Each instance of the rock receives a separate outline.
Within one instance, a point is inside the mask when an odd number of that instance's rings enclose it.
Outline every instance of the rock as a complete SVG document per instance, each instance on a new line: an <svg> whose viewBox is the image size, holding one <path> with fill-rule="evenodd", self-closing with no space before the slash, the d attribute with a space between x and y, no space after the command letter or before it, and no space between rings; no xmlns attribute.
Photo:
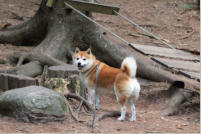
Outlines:
<svg viewBox="0 0 201 134"><path fill-rule="evenodd" d="M0 76L0 89L4 90L4 91L6 90L18 88L24 87L32 85L37 85L37 80L33 78L25 76L19 75L15 75L11 74L1 73Z"/></svg>
<svg viewBox="0 0 201 134"><path fill-rule="evenodd" d="M67 114L68 110L65 102L66 101L64 97L50 89L38 86L30 86L28 87L20 88L7 91L0 94L0 113L3 115L14 117L17 119L22 120L26 122L34 122L41 121L39 122L57 121L64 120Z"/></svg>

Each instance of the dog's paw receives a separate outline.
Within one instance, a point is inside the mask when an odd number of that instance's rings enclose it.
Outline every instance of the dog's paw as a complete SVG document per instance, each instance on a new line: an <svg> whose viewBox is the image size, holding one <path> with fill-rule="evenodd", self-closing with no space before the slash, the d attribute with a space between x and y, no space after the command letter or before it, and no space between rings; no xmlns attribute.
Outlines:
<svg viewBox="0 0 201 134"><path fill-rule="evenodd" d="M91 105L93 105L93 101L92 100L88 100L88 103Z"/></svg>
<svg viewBox="0 0 201 134"><path fill-rule="evenodd" d="M136 121L136 119L134 118L130 118L129 121L132 122Z"/></svg>
<svg viewBox="0 0 201 134"><path fill-rule="evenodd" d="M123 121L124 121L124 118L120 117L116 120Z"/></svg>

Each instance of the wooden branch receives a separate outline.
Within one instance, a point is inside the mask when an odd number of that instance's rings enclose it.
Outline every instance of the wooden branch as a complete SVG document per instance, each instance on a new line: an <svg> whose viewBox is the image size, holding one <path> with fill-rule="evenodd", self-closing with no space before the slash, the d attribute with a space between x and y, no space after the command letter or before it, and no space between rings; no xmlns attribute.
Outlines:
<svg viewBox="0 0 201 134"><path fill-rule="evenodd" d="M74 114L73 110L71 106L66 99L66 103L69 109L71 115L73 119L77 122L80 121L78 119Z"/></svg>
<svg viewBox="0 0 201 134"><path fill-rule="evenodd" d="M73 98L81 102L82 101L83 101L83 105L87 108L88 111L93 111L93 109L87 100L86 100L82 97L78 95L70 93L63 95L67 98Z"/></svg>

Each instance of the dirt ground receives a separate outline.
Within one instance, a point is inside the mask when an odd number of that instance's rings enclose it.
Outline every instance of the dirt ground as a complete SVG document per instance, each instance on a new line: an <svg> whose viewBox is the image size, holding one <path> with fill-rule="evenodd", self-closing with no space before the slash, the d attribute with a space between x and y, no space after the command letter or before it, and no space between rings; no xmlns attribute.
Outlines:
<svg viewBox="0 0 201 134"><path fill-rule="evenodd" d="M120 12L140 25L175 47L196 53L199 58L200 55L200 14L197 9L190 10L184 9L184 5L191 0L134 0L98 0L102 3L114 5L120 7ZM169 85L165 83L145 82L142 86L141 94L139 99L136 103L137 118L137 122L129 122L127 117L125 122L120 122L115 118L108 118L98 122L96 122L95 128L95 132L109 133L116 132L120 133L127 132L171 132L200 133L200 108L198 104L193 107L186 105L183 106L179 114L175 116L164 117L162 116L163 110L167 107L168 99L169 99L166 95L166 91ZM91 132L90 126L92 118L92 113L87 113L83 110L79 113L79 118L85 122L81 123L78 123L72 120L69 115L66 120L62 122L39 123L35 124L18 121L12 118L0 115L0 133L9 132L22 132L26 133L31 132ZM10 0L0 0L0 25L8 23L12 25L16 25L24 22L31 18L38 8L40 1L38 0L22 0L18 1ZM95 20L108 28L120 36L132 43L150 45L165 46L157 41L141 34L142 32L121 19L120 17L97 14L93 14ZM0 64L0 69L6 69L14 67L9 64L7 56L16 51L29 51L34 48L32 47L12 46L11 44L0 44L0 59L4 59L6 63L4 64ZM114 94L110 93L101 92L100 103L100 107L98 111L98 114L106 111L119 110L119 107L116 101ZM108 37L116 41L119 41L107 34ZM130 113L129 108L128 111Z"/></svg>

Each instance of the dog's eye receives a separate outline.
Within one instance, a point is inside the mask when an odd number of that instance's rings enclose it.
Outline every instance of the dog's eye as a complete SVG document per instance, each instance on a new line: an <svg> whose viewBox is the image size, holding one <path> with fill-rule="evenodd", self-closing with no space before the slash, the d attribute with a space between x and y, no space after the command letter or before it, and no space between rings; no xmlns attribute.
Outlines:
<svg viewBox="0 0 201 134"><path fill-rule="evenodd" d="M76 59L79 60L79 58Z"/></svg>
<svg viewBox="0 0 201 134"><path fill-rule="evenodd" d="M87 58L82 59L85 61L86 59Z"/></svg>

